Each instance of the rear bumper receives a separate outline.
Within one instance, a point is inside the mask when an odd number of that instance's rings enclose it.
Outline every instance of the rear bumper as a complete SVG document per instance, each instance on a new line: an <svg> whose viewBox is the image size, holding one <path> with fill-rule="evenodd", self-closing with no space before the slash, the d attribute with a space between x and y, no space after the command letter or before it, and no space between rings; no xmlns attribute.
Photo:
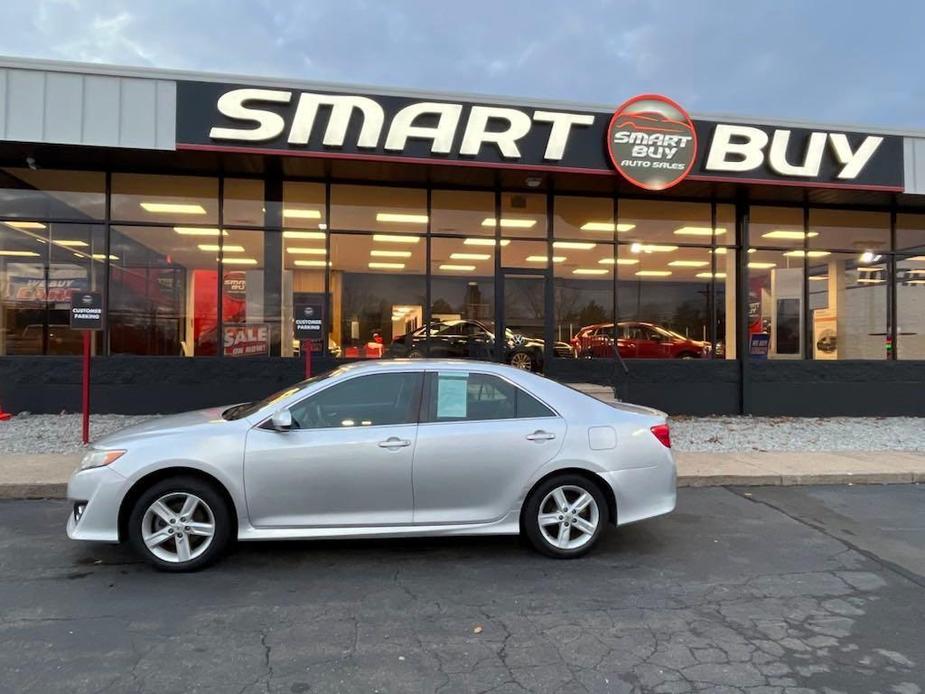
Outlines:
<svg viewBox="0 0 925 694"><path fill-rule="evenodd" d="M616 498L617 515L616 524L622 525L669 513L675 509L677 497L677 478L676 467L673 459L668 453L666 462L650 467L634 468L600 473L613 490Z"/></svg>
<svg viewBox="0 0 925 694"><path fill-rule="evenodd" d="M68 537L75 540L118 542L118 513L127 482L126 478L109 467L101 467L75 472L69 480L67 496L70 503L67 530ZM75 516L75 504L85 504L79 520Z"/></svg>

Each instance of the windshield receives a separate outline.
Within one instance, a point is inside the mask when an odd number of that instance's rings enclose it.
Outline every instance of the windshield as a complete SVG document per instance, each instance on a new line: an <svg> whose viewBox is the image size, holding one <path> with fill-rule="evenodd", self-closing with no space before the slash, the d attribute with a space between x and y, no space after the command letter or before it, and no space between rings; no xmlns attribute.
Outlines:
<svg viewBox="0 0 925 694"><path fill-rule="evenodd" d="M340 374L339 368L324 374L307 379L270 395L262 400L236 405L225 410L222 414L223 419L230 421L241 419L292 395L314 384Z"/></svg>

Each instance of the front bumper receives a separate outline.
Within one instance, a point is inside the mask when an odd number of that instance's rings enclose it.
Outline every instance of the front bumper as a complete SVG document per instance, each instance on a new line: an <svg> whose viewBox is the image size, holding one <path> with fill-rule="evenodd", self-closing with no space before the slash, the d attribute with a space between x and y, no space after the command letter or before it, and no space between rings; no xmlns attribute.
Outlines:
<svg viewBox="0 0 925 694"><path fill-rule="evenodd" d="M68 537L75 540L119 542L118 523L119 508L127 485L127 479L110 467L105 466L74 472L68 482L67 495L70 502L67 530ZM75 518L74 505L79 503L85 505L79 519Z"/></svg>

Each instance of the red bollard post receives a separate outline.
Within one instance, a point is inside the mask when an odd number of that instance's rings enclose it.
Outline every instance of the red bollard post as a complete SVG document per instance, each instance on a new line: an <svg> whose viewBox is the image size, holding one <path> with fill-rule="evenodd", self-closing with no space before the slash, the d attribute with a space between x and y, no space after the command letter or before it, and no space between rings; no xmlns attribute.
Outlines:
<svg viewBox="0 0 925 694"><path fill-rule="evenodd" d="M311 340L304 340L302 343L302 348L304 353L305 375L305 379L311 378L312 374L312 344Z"/></svg>
<svg viewBox="0 0 925 694"><path fill-rule="evenodd" d="M90 382L90 370L91 330L85 330L83 334L83 367L82 390L82 441L85 446L89 441L89 418L90 396L89 392Z"/></svg>

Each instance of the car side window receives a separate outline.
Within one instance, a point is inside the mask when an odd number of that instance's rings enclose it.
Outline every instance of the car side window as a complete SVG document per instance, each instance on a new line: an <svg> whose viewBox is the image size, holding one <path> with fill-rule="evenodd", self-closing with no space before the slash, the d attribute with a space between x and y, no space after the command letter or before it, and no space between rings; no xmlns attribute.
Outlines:
<svg viewBox="0 0 925 694"><path fill-rule="evenodd" d="M290 410L293 420L293 428L304 429L339 428L409 424L417 422L423 374L419 372L398 372L362 376L335 384L291 406Z"/></svg>
<svg viewBox="0 0 925 694"><path fill-rule="evenodd" d="M556 416L551 410L532 396L514 385L494 375L469 372L446 371L428 374L428 422L475 421Z"/></svg>

